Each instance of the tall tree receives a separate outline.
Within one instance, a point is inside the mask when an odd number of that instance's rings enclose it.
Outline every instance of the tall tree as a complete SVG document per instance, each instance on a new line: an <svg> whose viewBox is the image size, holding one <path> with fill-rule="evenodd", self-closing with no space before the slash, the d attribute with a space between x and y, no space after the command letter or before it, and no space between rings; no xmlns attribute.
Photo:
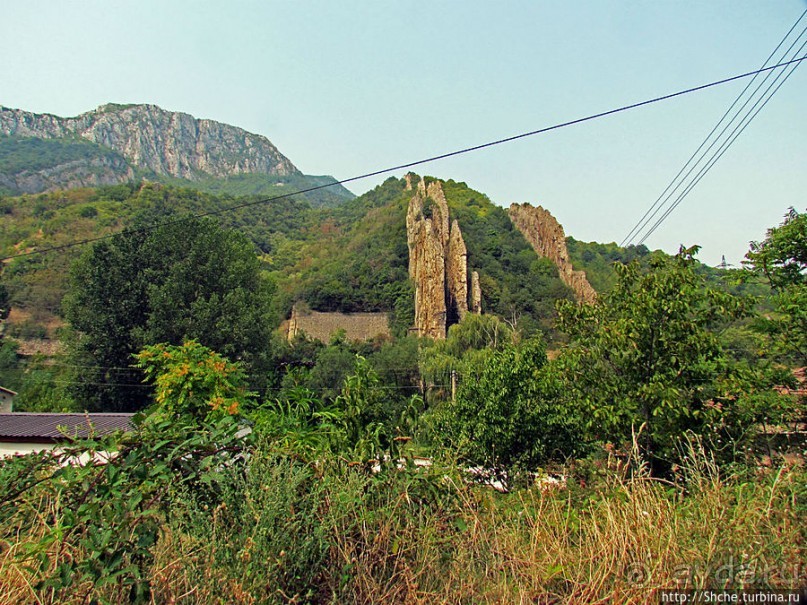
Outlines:
<svg viewBox="0 0 807 605"><path fill-rule="evenodd" d="M720 345L715 329L745 314L743 302L725 292L709 287L695 269L697 247L681 250L676 257L655 259L647 273L641 273L638 264L616 265L619 280L613 290L593 305L560 304L560 327L571 336L571 344L558 361L564 368L568 392L588 410L589 429L596 438L621 444L630 442L635 430L645 453L659 470L676 456L676 441L687 430L704 434L720 424L722 414L736 401L736 394L726 391L731 361Z"/></svg>
<svg viewBox="0 0 807 605"><path fill-rule="evenodd" d="M132 368L134 354L147 345L159 343L178 345L191 338L243 364L250 376L252 388L261 389L267 382L270 330L266 315L271 291L259 272L259 262L249 241L239 233L223 229L211 220L189 219L173 222L153 230L130 229L111 239L97 243L80 258L71 270L70 291L65 302L65 314L73 330L69 345L78 370L73 390L77 403L91 410L133 410L143 408L149 401L151 390L142 385L142 371Z"/></svg>
<svg viewBox="0 0 807 605"><path fill-rule="evenodd" d="M762 275L767 279L774 291L775 314L763 317L757 325L772 337L775 350L788 361L802 367L807 365L807 213L799 213L791 207L782 224L768 230L766 239L761 242L753 242L744 263L749 271Z"/></svg>
<svg viewBox="0 0 807 605"><path fill-rule="evenodd" d="M441 438L457 450L460 456L469 463L489 470L505 481L516 476L518 470L531 470L552 461L564 461L585 451L580 415L560 397L557 380L547 371L545 346L540 340L532 339L517 345L509 344L490 354L476 375L466 374L461 382L454 401L445 404L437 417Z"/></svg>

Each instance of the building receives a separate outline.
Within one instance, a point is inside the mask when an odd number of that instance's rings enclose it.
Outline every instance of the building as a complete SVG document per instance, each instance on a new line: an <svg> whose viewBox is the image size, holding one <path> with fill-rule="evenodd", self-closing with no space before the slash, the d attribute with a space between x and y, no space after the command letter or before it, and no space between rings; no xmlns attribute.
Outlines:
<svg viewBox="0 0 807 605"><path fill-rule="evenodd" d="M77 439L106 435L118 431L130 431L133 427L131 421L134 413L35 413L15 412L17 413L0 413L0 458L16 455L55 449L61 444Z"/></svg>
<svg viewBox="0 0 807 605"><path fill-rule="evenodd" d="M9 413L13 411L13 400L17 393L1 386L0 387L0 413Z"/></svg>

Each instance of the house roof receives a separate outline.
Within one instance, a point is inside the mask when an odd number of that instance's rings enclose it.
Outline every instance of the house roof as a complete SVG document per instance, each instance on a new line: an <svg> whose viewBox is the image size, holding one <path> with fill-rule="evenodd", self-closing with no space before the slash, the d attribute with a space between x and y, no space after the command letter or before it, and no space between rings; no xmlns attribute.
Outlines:
<svg viewBox="0 0 807 605"><path fill-rule="evenodd" d="M0 392L4 392L9 394L16 397L17 393L11 390L4 387L0 386Z"/></svg>
<svg viewBox="0 0 807 605"><path fill-rule="evenodd" d="M119 430L128 431L133 428L131 421L134 414L126 413L37 413L14 412L0 414L0 441L13 441L40 440L55 441L65 439L66 435L73 438L87 438L92 431L95 435L105 435Z"/></svg>

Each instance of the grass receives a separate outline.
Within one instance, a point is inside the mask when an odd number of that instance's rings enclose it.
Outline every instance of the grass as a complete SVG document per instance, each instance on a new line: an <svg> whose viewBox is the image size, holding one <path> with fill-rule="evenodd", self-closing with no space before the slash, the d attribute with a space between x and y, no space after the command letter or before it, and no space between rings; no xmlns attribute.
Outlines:
<svg viewBox="0 0 807 605"><path fill-rule="evenodd" d="M582 487L571 478L566 489L520 489L506 495L465 481L451 469L393 472L374 478L347 466L322 471L281 455L269 455L232 480L216 505L183 498L169 511L147 571L155 603L656 603L656 589L689 588L792 588L806 583L807 475L800 467L722 472L706 459L693 459L675 482L652 479L640 469L628 478L613 468L605 468L594 486ZM0 542L0 603L85 603L94 597L113 603L128 602L128 596L113 584L101 590L80 582L64 595L38 585L65 559L89 555L57 540L43 546L42 540L65 513L45 489L23 512L29 526L4 525ZM51 555L44 569L32 564L43 547Z"/></svg>

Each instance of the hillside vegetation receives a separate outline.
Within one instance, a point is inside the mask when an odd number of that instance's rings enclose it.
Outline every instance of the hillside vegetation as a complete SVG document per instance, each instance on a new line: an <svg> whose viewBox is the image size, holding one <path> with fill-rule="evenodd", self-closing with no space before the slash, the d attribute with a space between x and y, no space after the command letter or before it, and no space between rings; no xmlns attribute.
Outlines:
<svg viewBox="0 0 807 605"><path fill-rule="evenodd" d="M468 314L439 341L408 335L414 308L404 219L411 194L402 179L390 179L371 192L328 209L291 197L265 203L160 184L124 185L3 198L0 247L7 256L56 246L53 252L8 259L0 283L0 381L18 391L17 411L139 410L132 432L73 442L56 454L33 454L0 461L0 601L11 603L257 603L656 602L661 588L795 588L807 581L807 495L803 464L805 402L792 369L805 366L807 215L793 210L749 252L747 269L724 274L697 263L697 245L669 254L570 241L571 256L601 289L592 305L578 305L550 262L537 256L501 209L463 183L443 182L448 205L465 238L470 266L481 274L484 314ZM319 310L389 312L395 336L354 343L338 332L326 343L299 337L289 343L276 329L297 300ZM40 334L60 338L64 351L47 357L17 355L17 338ZM115 451L102 465L70 463Z"/></svg>

